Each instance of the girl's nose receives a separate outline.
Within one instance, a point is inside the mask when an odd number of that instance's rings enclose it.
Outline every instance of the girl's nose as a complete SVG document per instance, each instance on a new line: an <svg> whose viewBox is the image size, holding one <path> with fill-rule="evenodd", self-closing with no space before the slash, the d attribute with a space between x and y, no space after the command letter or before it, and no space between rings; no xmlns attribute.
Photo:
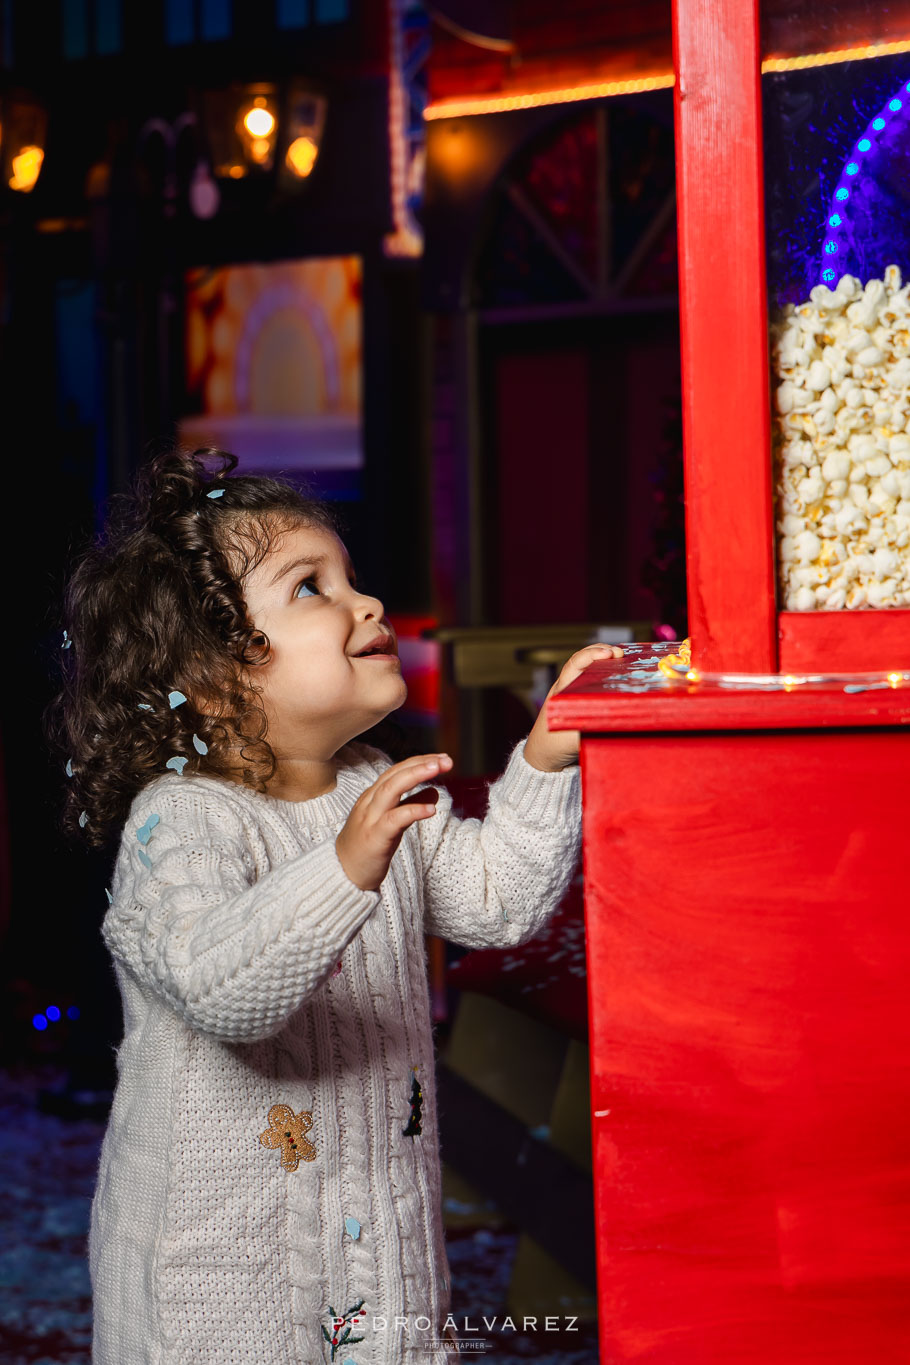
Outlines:
<svg viewBox="0 0 910 1365"><path fill-rule="evenodd" d="M358 592L357 595L361 607L366 609L368 614L373 615L380 619L384 617L385 613L384 604L379 598L363 592Z"/></svg>

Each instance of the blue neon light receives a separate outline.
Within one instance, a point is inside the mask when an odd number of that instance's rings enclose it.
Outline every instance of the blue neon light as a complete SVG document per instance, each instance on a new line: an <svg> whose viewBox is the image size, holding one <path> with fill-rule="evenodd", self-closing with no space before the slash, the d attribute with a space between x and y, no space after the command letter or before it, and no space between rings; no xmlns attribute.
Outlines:
<svg viewBox="0 0 910 1365"><path fill-rule="evenodd" d="M825 234L822 240L821 278L826 281L833 277L833 272L826 268L826 258L839 253L842 244L847 258L843 265L849 267L849 258L853 247L849 239L842 239L842 233L849 231L849 224L841 213L835 211L835 204L844 205L850 199L851 191L843 182L835 190L832 203L829 208L826 223L831 235ZM875 118L871 120L866 130L855 144L851 158L843 167L842 176L851 178L861 173L860 155L870 153L875 156L878 149L876 141L870 137L871 131L880 132L889 126L888 113L896 114L905 107L904 93L910 94L910 80L908 80ZM907 117L908 105L902 117Z"/></svg>
<svg viewBox="0 0 910 1365"><path fill-rule="evenodd" d="M40 1031L46 1030L48 1026L48 1022L46 1018L43 1014L39 1013L34 1015L32 1021L34 1028Z"/></svg>
<svg viewBox="0 0 910 1365"><path fill-rule="evenodd" d="M67 1008L67 1017L72 1020L77 1020L80 1016L80 1011L77 1005L72 1005Z"/></svg>
<svg viewBox="0 0 910 1365"><path fill-rule="evenodd" d="M836 276L836 272L833 269L827 268L822 272L822 279L826 282L831 282L835 280Z"/></svg>
<svg viewBox="0 0 910 1365"><path fill-rule="evenodd" d="M45 1014L48 1020L52 1022L58 1021L61 1017L61 1011L57 1006L53 1005L46 1008Z"/></svg>

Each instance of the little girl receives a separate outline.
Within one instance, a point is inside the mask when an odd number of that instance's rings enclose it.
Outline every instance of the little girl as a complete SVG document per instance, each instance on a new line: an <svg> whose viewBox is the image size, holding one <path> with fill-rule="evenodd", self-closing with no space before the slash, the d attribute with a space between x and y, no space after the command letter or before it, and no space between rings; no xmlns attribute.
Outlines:
<svg viewBox="0 0 910 1365"><path fill-rule="evenodd" d="M446 789L426 785L452 767L448 755L424 754L397 762L362 738L407 699L394 634L379 600L359 589L331 508L278 479L230 476L237 458L226 455L213 475L199 452L160 454L142 469L133 494L116 499L107 534L76 566L67 589L63 688L49 715L49 733L67 755L66 827L98 847L120 834L103 927L123 1002L124 1038L117 1055L118 1081L100 1162L88 1241L95 1307L93 1365L403 1365L454 1360L448 1316L451 1284L443 1234L433 1045L423 934L427 932L469 947L517 945L539 934L573 876L580 838L579 733L547 731L545 708L490 790L487 818L458 820ZM573 654L550 693L560 690L595 658L622 652L599 644Z"/></svg>

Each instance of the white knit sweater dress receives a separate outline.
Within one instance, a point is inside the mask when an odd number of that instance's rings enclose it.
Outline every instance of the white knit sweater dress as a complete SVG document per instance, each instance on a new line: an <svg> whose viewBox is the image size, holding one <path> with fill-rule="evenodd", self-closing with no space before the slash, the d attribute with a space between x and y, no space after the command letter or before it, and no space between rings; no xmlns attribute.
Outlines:
<svg viewBox="0 0 910 1365"><path fill-rule="evenodd" d="M574 875L581 830L580 769L545 774L525 762L523 739L490 789L487 818L458 820L442 785L436 813L408 827L379 891L364 891L348 880L334 843L358 795L392 763L386 753L357 741L340 750L336 788L302 803L276 799L218 778L169 773L144 788L133 801L116 861L103 936L113 955L125 1015L116 1091L101 1156L88 1241L94 1297L93 1365L439 1365L457 1357L440 1344L450 1303L450 1272L443 1239L435 1080L424 932L470 947L522 944L541 930Z"/></svg>

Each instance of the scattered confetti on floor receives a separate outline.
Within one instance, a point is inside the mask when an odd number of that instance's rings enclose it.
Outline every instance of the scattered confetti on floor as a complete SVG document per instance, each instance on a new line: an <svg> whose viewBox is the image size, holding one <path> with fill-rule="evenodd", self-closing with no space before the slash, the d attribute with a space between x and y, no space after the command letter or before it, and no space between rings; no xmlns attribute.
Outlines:
<svg viewBox="0 0 910 1365"><path fill-rule="evenodd" d="M0 1070L0 1360L5 1365L90 1365L91 1303L86 1248L89 1212L105 1122L86 1118L66 1119L39 1109L40 1092L57 1090L66 1082L64 1073L54 1067ZM452 1313L457 1325L467 1318L491 1344L488 1350L471 1356L504 1365L533 1359L539 1365L596 1365L598 1358L595 1324L578 1322L578 1332L502 1331L500 1325L507 1314L507 1294L518 1238L517 1229L506 1226L494 1229L462 1227L447 1230L447 1245L453 1280ZM500 1320L489 1332L482 1323L481 1317Z"/></svg>
<svg viewBox="0 0 910 1365"><path fill-rule="evenodd" d="M89 1365L91 1336L90 1282L85 1248L91 1199L104 1123L86 1119L64 1120L37 1108L40 1089L53 1089L64 1081L61 1073L33 1070L0 1072L0 1359L7 1365Z"/></svg>

